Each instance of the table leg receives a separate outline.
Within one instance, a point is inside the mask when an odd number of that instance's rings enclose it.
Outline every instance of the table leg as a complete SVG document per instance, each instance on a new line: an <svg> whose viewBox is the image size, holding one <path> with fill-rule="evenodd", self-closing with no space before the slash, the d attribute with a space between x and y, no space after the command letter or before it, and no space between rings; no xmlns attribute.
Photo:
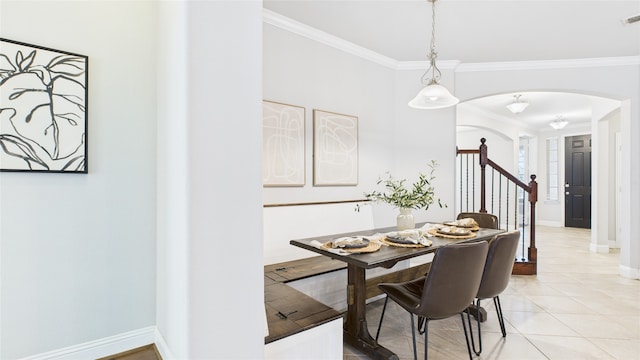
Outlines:
<svg viewBox="0 0 640 360"><path fill-rule="evenodd" d="M474 304L469 304L468 309L469 313L475 318L480 320L480 322L485 322L487 318L487 311L482 307L478 307L478 306Z"/></svg>
<svg viewBox="0 0 640 360"><path fill-rule="evenodd" d="M348 307L346 320L344 324L344 340L351 345L369 356L373 359L398 359L397 355L388 349L378 344L373 337L369 334L366 317L366 296L365 269L348 263L348 274L347 301Z"/></svg>

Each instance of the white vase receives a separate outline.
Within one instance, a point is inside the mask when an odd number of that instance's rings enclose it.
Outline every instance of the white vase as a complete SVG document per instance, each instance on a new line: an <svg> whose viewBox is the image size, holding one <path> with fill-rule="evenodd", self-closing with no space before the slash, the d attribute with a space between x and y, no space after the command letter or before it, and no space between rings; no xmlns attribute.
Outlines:
<svg viewBox="0 0 640 360"><path fill-rule="evenodd" d="M400 213L397 217L397 227L398 231L413 229L415 228L415 223L411 208L399 208Z"/></svg>

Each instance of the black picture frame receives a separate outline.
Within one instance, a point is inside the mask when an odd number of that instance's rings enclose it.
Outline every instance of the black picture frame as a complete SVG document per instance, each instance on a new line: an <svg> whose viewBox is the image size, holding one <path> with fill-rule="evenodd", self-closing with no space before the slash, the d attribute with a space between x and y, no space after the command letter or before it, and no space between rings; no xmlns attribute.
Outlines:
<svg viewBox="0 0 640 360"><path fill-rule="evenodd" d="M88 56L7 39L0 37L0 171L23 172L88 173L87 155L88 149Z"/></svg>

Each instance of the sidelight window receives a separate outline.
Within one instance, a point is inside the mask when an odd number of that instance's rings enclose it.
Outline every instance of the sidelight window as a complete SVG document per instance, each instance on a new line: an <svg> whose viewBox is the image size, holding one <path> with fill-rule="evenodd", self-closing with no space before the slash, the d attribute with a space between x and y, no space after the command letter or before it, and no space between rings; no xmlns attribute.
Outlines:
<svg viewBox="0 0 640 360"><path fill-rule="evenodd" d="M559 188L558 184L559 180L558 147L558 137L554 137L546 139L547 159L547 195L546 199L552 201L559 201Z"/></svg>

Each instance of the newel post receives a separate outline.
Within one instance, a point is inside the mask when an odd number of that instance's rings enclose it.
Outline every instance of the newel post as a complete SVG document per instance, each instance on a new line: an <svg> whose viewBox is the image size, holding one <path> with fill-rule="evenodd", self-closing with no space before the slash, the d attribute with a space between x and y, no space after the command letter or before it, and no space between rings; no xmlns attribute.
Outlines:
<svg viewBox="0 0 640 360"><path fill-rule="evenodd" d="M479 149L480 153L479 155L480 167L480 206L479 213L487 213L486 206L486 198L485 200L486 191L485 172L488 158L486 142L486 138L481 138L481 144Z"/></svg>
<svg viewBox="0 0 640 360"><path fill-rule="evenodd" d="M530 209L530 223L531 221L530 230L530 246L528 250L528 257L529 261L533 262L537 261L537 251L535 243L535 230L536 226L535 213L538 191L538 184L535 180L537 175L530 175L531 180L529 183L530 191L529 195Z"/></svg>

